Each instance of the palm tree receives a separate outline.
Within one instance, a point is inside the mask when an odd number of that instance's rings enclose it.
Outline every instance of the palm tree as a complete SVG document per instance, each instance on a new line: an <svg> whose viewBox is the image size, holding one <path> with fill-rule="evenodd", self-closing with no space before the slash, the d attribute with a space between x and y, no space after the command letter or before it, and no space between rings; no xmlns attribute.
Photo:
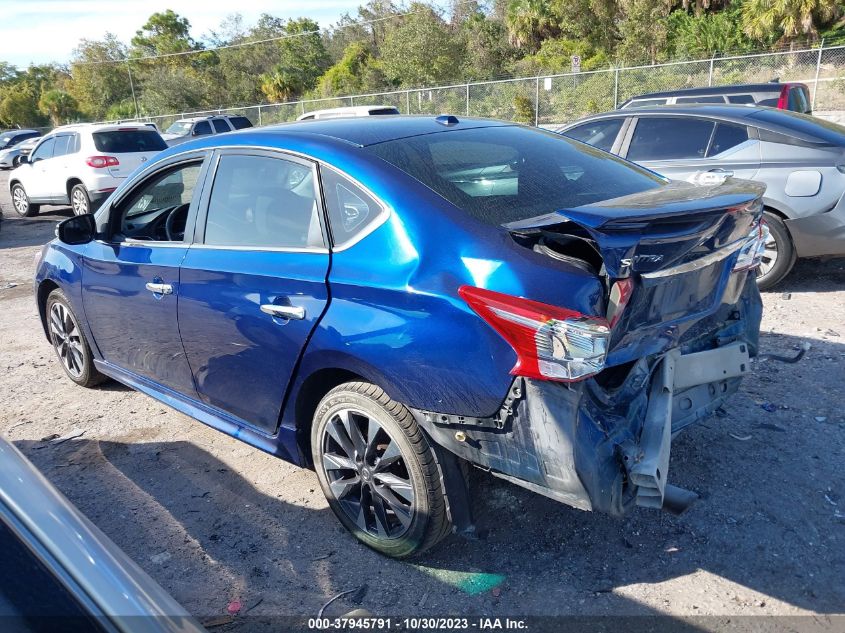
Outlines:
<svg viewBox="0 0 845 633"><path fill-rule="evenodd" d="M799 36L817 37L819 27L835 18L839 9L836 3L829 0L748 0L743 4L742 13L743 30L751 37L757 39L765 39L773 33L782 32L782 40L792 40Z"/></svg>
<svg viewBox="0 0 845 633"><path fill-rule="evenodd" d="M302 89L301 82L291 73L276 65L272 72L259 76L261 82L260 87L261 91L270 102L281 103L291 101Z"/></svg>
<svg viewBox="0 0 845 633"><path fill-rule="evenodd" d="M542 41L547 38L559 35L560 31L559 21L549 0L512 0L507 4L506 21L509 39L512 45L526 49L532 53L538 50Z"/></svg>

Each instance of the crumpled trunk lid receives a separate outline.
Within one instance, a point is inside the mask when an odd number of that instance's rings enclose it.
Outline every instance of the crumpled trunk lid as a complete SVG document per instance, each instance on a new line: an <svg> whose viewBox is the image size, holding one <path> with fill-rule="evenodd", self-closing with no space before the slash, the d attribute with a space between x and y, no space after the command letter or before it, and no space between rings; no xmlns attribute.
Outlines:
<svg viewBox="0 0 845 633"><path fill-rule="evenodd" d="M558 244L555 248L565 256L568 249L584 251L584 243L595 250L594 270L605 278L608 292L617 280L631 279L632 289L629 301L613 330L607 364L613 366L670 348L696 322L715 312L722 303L737 302L749 273L732 273L738 252L760 220L764 185L729 178L725 183L703 186L673 181L665 186L632 195L570 209L563 209L550 214L506 225L507 230L526 243ZM561 296L561 305L566 305L566 298Z"/></svg>

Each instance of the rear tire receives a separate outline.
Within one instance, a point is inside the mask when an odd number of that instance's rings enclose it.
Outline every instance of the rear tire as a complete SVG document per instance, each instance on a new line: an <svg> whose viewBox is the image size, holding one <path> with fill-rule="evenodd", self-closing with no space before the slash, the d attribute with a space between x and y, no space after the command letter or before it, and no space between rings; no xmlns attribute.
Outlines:
<svg viewBox="0 0 845 633"><path fill-rule="evenodd" d="M31 217L37 214L39 210L39 205L30 203L28 196L23 186L19 183L15 183L11 189L11 194L13 207L20 217Z"/></svg>
<svg viewBox="0 0 845 633"><path fill-rule="evenodd" d="M451 531L440 472L431 447L407 408L391 399L377 386L362 382L350 382L332 389L317 406L311 431L311 450L318 479L330 506L344 526L363 543L385 555L400 558L420 553L435 545Z"/></svg>
<svg viewBox="0 0 845 633"><path fill-rule="evenodd" d="M98 371L94 365L91 349L76 317L64 293L57 288L49 294L45 307L45 316L50 340L65 373L75 383L84 387L92 387L104 381L106 377Z"/></svg>
<svg viewBox="0 0 845 633"><path fill-rule="evenodd" d="M766 243L762 261L757 273L757 287L762 291L768 290L783 280L795 264L797 257L791 238L787 229L781 218L766 210L764 217L770 232L770 240Z"/></svg>
<svg viewBox="0 0 845 633"><path fill-rule="evenodd" d="M91 212L91 204L90 197L86 188L83 184L77 184L71 189L69 197L72 209L75 215L83 215Z"/></svg>

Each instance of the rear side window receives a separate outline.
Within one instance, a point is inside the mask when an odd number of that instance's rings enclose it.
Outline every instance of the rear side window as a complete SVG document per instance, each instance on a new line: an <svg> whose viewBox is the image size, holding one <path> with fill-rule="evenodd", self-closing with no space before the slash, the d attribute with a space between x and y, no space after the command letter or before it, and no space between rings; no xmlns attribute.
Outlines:
<svg viewBox="0 0 845 633"><path fill-rule="evenodd" d="M353 182L339 173L327 167L322 167L321 173L324 195L330 223L334 246L338 248L347 244L373 224L381 215L382 207L374 198Z"/></svg>
<svg viewBox="0 0 845 633"><path fill-rule="evenodd" d="M157 152L167 148L166 144L158 133L152 130L114 130L93 133L94 145L97 151L110 154L121 153L146 152Z"/></svg>
<svg viewBox="0 0 845 633"><path fill-rule="evenodd" d="M624 119L620 118L613 118L594 121L577 126L563 133L564 135L606 151L610 151L617 136L622 126Z"/></svg>
<svg viewBox="0 0 845 633"><path fill-rule="evenodd" d="M698 119L677 117L650 117L638 119L627 157L630 161L649 161L704 158L706 153L715 122Z"/></svg>
<svg viewBox="0 0 845 633"><path fill-rule="evenodd" d="M726 123L718 123L707 154L708 157L712 157L739 145L748 139L748 132L746 127L738 125Z"/></svg>
<svg viewBox="0 0 845 633"><path fill-rule="evenodd" d="M677 97L676 100L676 104L693 103L725 103L723 96L711 95L713 96L699 96Z"/></svg>
<svg viewBox="0 0 845 633"><path fill-rule="evenodd" d="M753 96L749 94L738 94L734 95L728 95L728 102L734 104L754 104L755 102Z"/></svg>
<svg viewBox="0 0 845 633"><path fill-rule="evenodd" d="M215 176L210 198L205 229L205 243L210 245L267 248L300 248L324 246L313 168L308 165L280 158L250 155L229 154L221 157Z"/></svg>
<svg viewBox="0 0 845 633"><path fill-rule="evenodd" d="M234 116L229 118L229 122L231 123L235 130L238 130L252 127L252 124L248 118L241 116Z"/></svg>
<svg viewBox="0 0 845 633"><path fill-rule="evenodd" d="M220 119L213 119L212 122L214 129L216 133L223 133L231 131L228 125L224 120Z"/></svg>
<svg viewBox="0 0 845 633"><path fill-rule="evenodd" d="M365 148L402 170L475 219L493 225L523 220L563 209L568 209L662 186L665 180L653 173L630 164L610 154L573 141L561 135L517 126L490 126L400 139L372 145Z"/></svg>

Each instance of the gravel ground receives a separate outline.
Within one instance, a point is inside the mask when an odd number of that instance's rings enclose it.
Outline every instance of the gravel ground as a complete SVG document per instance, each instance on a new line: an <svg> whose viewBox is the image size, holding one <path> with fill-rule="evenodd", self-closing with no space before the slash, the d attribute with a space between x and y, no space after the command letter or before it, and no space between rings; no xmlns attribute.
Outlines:
<svg viewBox="0 0 845 633"><path fill-rule="evenodd" d="M845 613L845 413L842 394L845 371L845 260L802 261L777 291L764 294L763 351L791 354L805 341L813 345L806 358L794 366L761 360L727 408L727 414L692 428L673 442L670 481L699 492L702 498L681 518L642 509L624 521L574 510L476 471L470 492L483 538L473 543L453 536L424 558L407 563L388 560L360 545L341 528L324 501L314 474L272 458L114 382L93 390L80 389L67 380L43 335L33 304L31 279L34 252L52 236L54 222L70 215L70 210L51 206L31 220L13 217L4 173L0 178L0 206L5 210L0 239L0 428L66 496L191 612L202 619L224 613L228 601L240 598L253 615L315 615L328 599L343 591L363 587L358 595L335 601L326 613L334 616L360 606L376 614L433 615L458 614L535 615L671 614L679 617ZM83 429L82 437L56 446L43 443L41 437Z"/></svg>

